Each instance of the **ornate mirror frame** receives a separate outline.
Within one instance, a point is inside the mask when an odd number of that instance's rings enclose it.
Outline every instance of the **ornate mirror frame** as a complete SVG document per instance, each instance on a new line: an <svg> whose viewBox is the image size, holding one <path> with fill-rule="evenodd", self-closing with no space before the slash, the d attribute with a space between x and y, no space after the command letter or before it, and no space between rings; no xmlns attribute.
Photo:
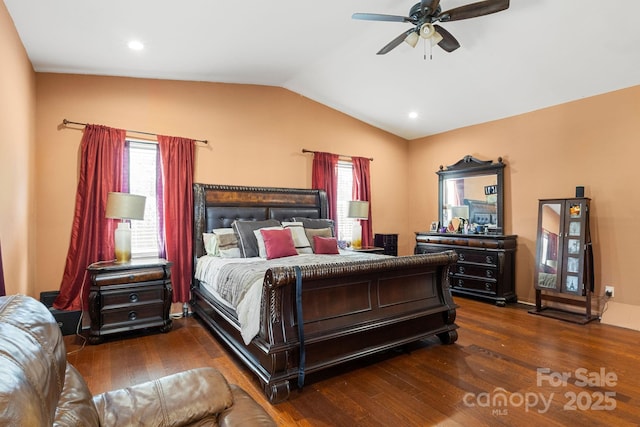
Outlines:
<svg viewBox="0 0 640 427"><path fill-rule="evenodd" d="M470 225L477 224L485 226L488 231L497 234L504 234L504 169L506 165L500 156L495 164L492 160L483 161L467 155L456 163L446 167L440 165L440 170L436 172L439 177L439 199L438 203L439 215L439 221L442 227L446 227L453 217L462 217L466 214ZM447 191L452 184L461 189L462 194L472 194L460 198L457 206L446 205Z"/></svg>

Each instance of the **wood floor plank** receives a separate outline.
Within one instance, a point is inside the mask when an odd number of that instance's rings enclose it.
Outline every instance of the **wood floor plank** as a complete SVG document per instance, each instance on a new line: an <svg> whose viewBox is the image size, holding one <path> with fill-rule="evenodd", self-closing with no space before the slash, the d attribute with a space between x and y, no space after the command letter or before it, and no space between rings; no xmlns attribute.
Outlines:
<svg viewBox="0 0 640 427"><path fill-rule="evenodd" d="M615 426L640 425L640 332L601 324L597 322L581 325L529 314L527 305L511 304L503 308L470 299L456 298L460 339L453 345L441 345L437 339L428 339L367 359L308 376L303 390L293 389L289 400L277 405L268 404L256 377L246 368L195 318L177 319L170 333L140 333L110 338L104 344L82 347L82 341L76 336L64 337L67 347L69 360L84 376L91 391L96 394L200 366L214 366L232 383L240 385L269 412L279 425L286 426L471 426L563 426L568 425ZM579 374L616 374L615 384L581 385ZM598 406L598 401L606 393L611 394L610 403L616 407L609 411ZM564 373L568 375L564 384L555 384L550 380Z"/></svg>

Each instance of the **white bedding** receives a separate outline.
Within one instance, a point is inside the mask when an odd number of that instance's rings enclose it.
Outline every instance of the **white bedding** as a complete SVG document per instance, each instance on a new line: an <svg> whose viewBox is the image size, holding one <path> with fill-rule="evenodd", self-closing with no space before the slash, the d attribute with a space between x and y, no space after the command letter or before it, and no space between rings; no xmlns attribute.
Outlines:
<svg viewBox="0 0 640 427"><path fill-rule="evenodd" d="M259 331L260 313L260 303L264 276L267 269L278 266L288 266L318 264L327 264L358 260L364 260L381 257L378 255L341 251L341 255L326 255L308 254L269 260L261 258L222 258L207 255L199 258L196 267L195 278L199 280L204 288L214 295L219 297L236 311L241 329L241 334L245 344L249 344Z"/></svg>

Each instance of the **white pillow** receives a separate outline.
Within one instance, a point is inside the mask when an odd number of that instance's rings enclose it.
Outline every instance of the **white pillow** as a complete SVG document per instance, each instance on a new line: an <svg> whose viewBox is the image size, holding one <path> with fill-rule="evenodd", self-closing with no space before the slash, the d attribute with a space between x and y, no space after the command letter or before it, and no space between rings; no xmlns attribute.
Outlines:
<svg viewBox="0 0 640 427"><path fill-rule="evenodd" d="M205 250L209 256L217 256L225 258L237 258L241 257L239 248L237 243L237 239L232 228L221 228L219 229L215 229L210 233L203 233L203 239Z"/></svg>
<svg viewBox="0 0 640 427"><path fill-rule="evenodd" d="M274 226L272 227L264 227L256 230L252 230L256 238L258 245L258 247L259 257L263 258L267 258L266 248L262 234L261 235L260 230L276 230L276 229L280 230L284 228L280 226Z"/></svg>
<svg viewBox="0 0 640 427"><path fill-rule="evenodd" d="M203 233L203 238L204 248L207 254L208 255L212 256L216 256L217 250L217 239L215 234L213 233Z"/></svg>
<svg viewBox="0 0 640 427"><path fill-rule="evenodd" d="M312 254L313 252L310 242L307 236L302 222L282 222L283 227L290 229L294 242L298 254Z"/></svg>

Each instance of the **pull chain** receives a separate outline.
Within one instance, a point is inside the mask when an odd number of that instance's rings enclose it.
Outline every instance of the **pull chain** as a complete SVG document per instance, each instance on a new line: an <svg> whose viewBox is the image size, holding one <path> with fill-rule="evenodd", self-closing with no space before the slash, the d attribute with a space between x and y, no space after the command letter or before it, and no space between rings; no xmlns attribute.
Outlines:
<svg viewBox="0 0 640 427"><path fill-rule="evenodd" d="M429 41L427 44L427 40L424 40L423 49L423 60L427 61L426 60L427 56L426 47L428 43L430 47L429 52L429 59L432 60L433 44Z"/></svg>

